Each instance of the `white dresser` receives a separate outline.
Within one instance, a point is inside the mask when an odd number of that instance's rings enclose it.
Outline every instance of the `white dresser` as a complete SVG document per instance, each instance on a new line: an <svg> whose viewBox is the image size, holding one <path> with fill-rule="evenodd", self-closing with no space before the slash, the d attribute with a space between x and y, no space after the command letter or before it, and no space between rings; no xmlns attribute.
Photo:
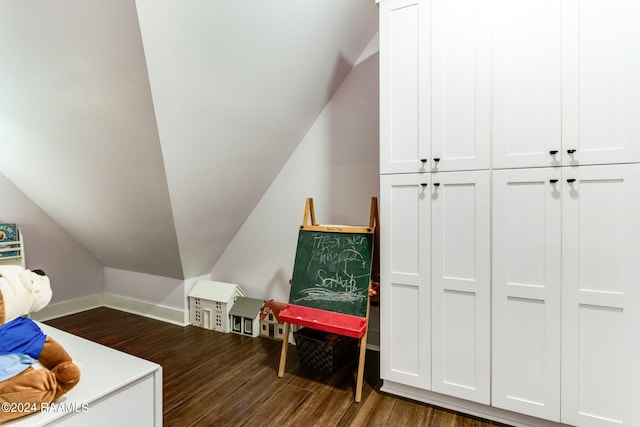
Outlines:
<svg viewBox="0 0 640 427"><path fill-rule="evenodd" d="M78 385L62 397L46 411L33 414L2 424L7 427L73 426L109 427L114 426L140 426L155 427L162 426L162 369L159 365L78 337L43 324L39 324L43 331L61 344L72 357L81 370L81 379Z"/></svg>

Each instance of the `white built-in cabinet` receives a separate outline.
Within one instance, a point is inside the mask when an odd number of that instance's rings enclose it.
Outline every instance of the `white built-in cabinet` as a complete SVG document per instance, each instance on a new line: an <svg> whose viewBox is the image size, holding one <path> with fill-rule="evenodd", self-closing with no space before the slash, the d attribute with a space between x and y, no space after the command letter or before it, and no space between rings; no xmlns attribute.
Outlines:
<svg viewBox="0 0 640 427"><path fill-rule="evenodd" d="M640 164L590 166L562 169L562 269L561 420L566 423L581 426L640 426L640 409L638 403L640 392L640 261Z"/></svg>
<svg viewBox="0 0 640 427"><path fill-rule="evenodd" d="M430 236L431 213L430 174L411 174L383 175L381 179L380 196L385 202L380 205L380 217L385 219L386 226L380 228L380 240L388 243L380 245L381 269L381 281L384 288L385 298L381 298L381 324L385 325L381 330L381 341L385 343L386 351L381 352L381 372L385 372L385 379L423 389L431 389L431 294L430 279L431 275Z"/></svg>
<svg viewBox="0 0 640 427"><path fill-rule="evenodd" d="M493 0L479 2L488 5L492 5L493 49L493 103L492 126L493 167L559 166L566 157L561 143L561 0L520 1Z"/></svg>
<svg viewBox="0 0 640 427"><path fill-rule="evenodd" d="M493 329L492 352L492 404L496 407L555 421L560 421L561 281L562 256L561 252L562 192L569 193L568 183L561 181L561 168L540 168L536 169L513 169L493 171L492 221L493 225L492 314Z"/></svg>
<svg viewBox="0 0 640 427"><path fill-rule="evenodd" d="M490 298L489 171L432 173L383 175L381 179L381 198L386 201L381 206L381 217L386 218L386 226L381 228L381 241L392 243L380 245L384 268L381 273L387 297L381 300L382 341L389 345L381 355L381 365L386 379L483 403L490 402Z"/></svg>
<svg viewBox="0 0 640 427"><path fill-rule="evenodd" d="M380 40L380 97L387 101L380 104L380 165L381 173L419 172L431 169L431 155L430 142L431 136L429 107L430 91L430 78L429 47L430 41L429 4L418 0L397 0L380 4L380 28L387 28L387 32Z"/></svg>
<svg viewBox="0 0 640 427"><path fill-rule="evenodd" d="M482 403L490 403L490 226L489 171L442 172L433 173L430 193L431 201L431 278L432 354L432 390L438 392Z"/></svg>
<svg viewBox="0 0 640 427"><path fill-rule="evenodd" d="M489 30L481 4L473 0L456 1L434 0L430 3L417 0L391 0L380 3L381 36L380 41L380 89L382 102L380 108L380 143L381 147L380 166L381 173L414 173L428 171L443 171L485 169L489 167L491 66L489 54L491 47ZM435 13L428 8L435 9L440 19L429 19Z"/></svg>
<svg viewBox="0 0 640 427"><path fill-rule="evenodd" d="M640 253L640 164L623 164L553 168L497 170L493 172L493 352L492 404L497 407L573 425L635 425L640 418L634 402L639 391L637 360L640 356L640 347L638 343L640 296L637 290L640 270L637 266Z"/></svg>
<svg viewBox="0 0 640 427"><path fill-rule="evenodd" d="M640 162L640 83L640 55L638 49L640 37L640 6L636 0L597 1L593 0L542 0L532 1L490 0L481 2L485 7L493 5L492 21L493 33L493 168L532 167Z"/></svg>
<svg viewBox="0 0 640 427"><path fill-rule="evenodd" d="M640 46L640 1L552 0L527 1L497 0L380 0L380 75L381 373L386 391L518 425L541 425L548 422L582 426L640 426L640 300Z"/></svg>

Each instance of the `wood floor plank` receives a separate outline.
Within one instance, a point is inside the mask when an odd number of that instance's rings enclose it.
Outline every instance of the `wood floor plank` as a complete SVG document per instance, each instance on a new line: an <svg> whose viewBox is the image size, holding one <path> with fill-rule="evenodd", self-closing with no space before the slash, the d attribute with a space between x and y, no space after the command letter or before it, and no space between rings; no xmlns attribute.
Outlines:
<svg viewBox="0 0 640 427"><path fill-rule="evenodd" d="M282 383L276 389L273 395L261 405L240 425L249 427L258 426L276 426L283 427L293 425L291 421L312 393L308 391L286 383Z"/></svg>
<svg viewBox="0 0 640 427"><path fill-rule="evenodd" d="M259 370L247 373L247 377L241 379L242 384L236 388L232 393L225 393L222 397L215 402L210 402L209 407L205 410L201 411L201 414L192 418L195 422L203 421L211 425L240 425L256 411L262 403L278 390L280 386L274 377L272 370L261 368L257 369Z"/></svg>
<svg viewBox="0 0 640 427"><path fill-rule="evenodd" d="M362 402L354 402L355 378L355 364L328 375L299 364L295 351L295 347L291 346L284 378L278 378L277 373L281 344L273 340L220 333L191 326L183 327L103 307L51 320L44 323L79 336L160 364L163 368L163 416L164 426L298 426L383 426L488 427L501 425L393 396L380 392L379 356L377 352L367 351Z"/></svg>
<svg viewBox="0 0 640 427"><path fill-rule="evenodd" d="M306 426L315 424L329 426L337 425L340 420L351 405L351 401L353 397L352 391L338 388L327 387L323 390L312 393L291 419L290 422L294 425Z"/></svg>
<svg viewBox="0 0 640 427"><path fill-rule="evenodd" d="M362 426L373 427L382 427L388 425L392 409L395 403L395 399L373 392L369 397L365 391L360 405L351 405L340 420L336 425L340 427L358 427Z"/></svg>

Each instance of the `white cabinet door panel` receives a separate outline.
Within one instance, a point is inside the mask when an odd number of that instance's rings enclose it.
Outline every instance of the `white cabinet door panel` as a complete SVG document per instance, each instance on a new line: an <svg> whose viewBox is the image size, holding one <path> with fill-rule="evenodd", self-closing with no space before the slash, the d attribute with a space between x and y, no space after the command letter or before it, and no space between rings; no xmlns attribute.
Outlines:
<svg viewBox="0 0 640 427"><path fill-rule="evenodd" d="M433 175L431 192L432 216L432 390L481 403L489 403L490 397L490 245L490 224L489 171L473 171L469 172L441 172Z"/></svg>
<svg viewBox="0 0 640 427"><path fill-rule="evenodd" d="M640 86L637 79L640 74L640 55L639 51L640 35L640 3L636 0L563 0L563 136L563 165L640 162ZM571 155L567 150L576 150Z"/></svg>
<svg viewBox="0 0 640 427"><path fill-rule="evenodd" d="M428 160L430 156L430 139L429 86L430 82L429 47L429 27L428 2L416 0L390 0L380 3L380 173L418 172L428 166ZM420 159L427 159L424 164Z"/></svg>
<svg viewBox="0 0 640 427"><path fill-rule="evenodd" d="M560 421L560 347L561 299L561 171L556 168L518 169L493 171L493 281L492 404L497 407L554 421Z"/></svg>
<svg viewBox="0 0 640 427"><path fill-rule="evenodd" d="M562 422L585 426L640 425L640 412L636 399L640 392L640 347L637 333L640 317L640 267L640 164L608 166L585 166L563 169L563 228L562 255L563 259L562 352Z"/></svg>
<svg viewBox="0 0 640 427"><path fill-rule="evenodd" d="M493 168L548 166L560 166L561 152L561 2L554 0L543 0L532 2L523 2L508 0L493 0L493 48L494 52L493 73Z"/></svg>
<svg viewBox="0 0 640 427"><path fill-rule="evenodd" d="M432 88L431 111L431 168L439 171L485 169L489 168L489 156L491 129L491 54L490 29L487 20L487 7L477 0L431 0L431 66Z"/></svg>
<svg viewBox="0 0 640 427"><path fill-rule="evenodd" d="M429 204L429 174L407 174L403 175L381 175L380 247L381 291L381 337L381 378L425 389L430 388L430 346L431 340L429 271L430 259L429 234L430 219Z"/></svg>

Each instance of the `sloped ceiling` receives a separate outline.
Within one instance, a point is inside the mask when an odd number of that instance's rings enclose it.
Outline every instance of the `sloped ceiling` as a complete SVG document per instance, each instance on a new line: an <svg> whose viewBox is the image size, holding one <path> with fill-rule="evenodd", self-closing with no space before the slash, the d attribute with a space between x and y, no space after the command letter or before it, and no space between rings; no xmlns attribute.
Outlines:
<svg viewBox="0 0 640 427"><path fill-rule="evenodd" d="M377 8L372 0L243 0L202 0L198 1L118 0L3 0L0 16L0 171L100 260L105 266L168 277L186 278L208 273L213 265L377 30Z"/></svg>

